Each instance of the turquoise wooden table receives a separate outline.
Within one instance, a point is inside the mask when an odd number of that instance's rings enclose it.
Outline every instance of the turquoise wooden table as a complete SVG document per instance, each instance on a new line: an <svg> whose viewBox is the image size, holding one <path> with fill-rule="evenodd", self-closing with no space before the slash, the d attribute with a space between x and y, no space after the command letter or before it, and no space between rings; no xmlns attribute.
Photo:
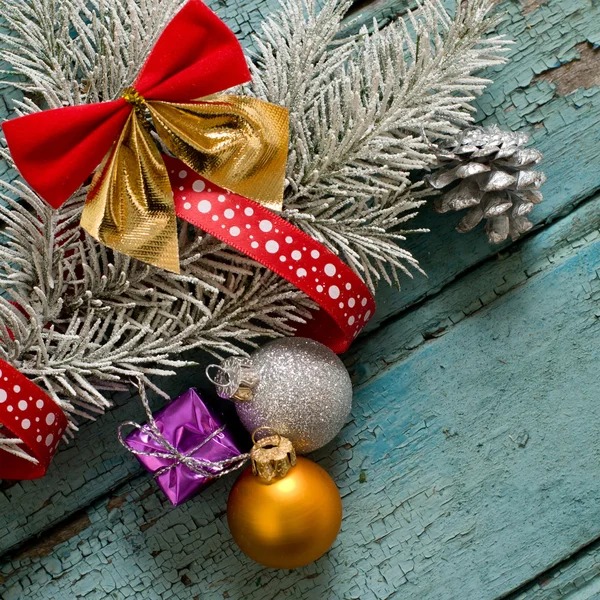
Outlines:
<svg viewBox="0 0 600 600"><path fill-rule="evenodd" d="M417 223L434 231L408 240L429 276L405 282L402 291L381 289L375 321L345 358L356 385L352 418L336 440L313 457L329 471L342 491L345 514L340 537L327 555L314 564L294 572L262 569L235 548L226 527L225 504L231 480L220 481L181 508L173 510L151 480L116 441L116 424L143 416L140 404L123 393L114 410L96 422L85 424L75 442L61 450L45 480L0 485L0 599L5 600L204 599L521 599L600 599L600 198L600 3L595 0L507 0L498 7L508 14L500 29L516 41L509 66L493 74L495 81L478 103L480 121L528 132L545 155L545 201L532 212L537 227L516 244L490 248L481 231L461 236L452 230L460 216L440 216L425 208ZM211 4L244 40L276 4L268 0L214 0ZM381 0L356 6L364 23L374 15L387 19L405 9L402 0ZM200 370L190 369L169 383L173 394L201 381Z"/></svg>

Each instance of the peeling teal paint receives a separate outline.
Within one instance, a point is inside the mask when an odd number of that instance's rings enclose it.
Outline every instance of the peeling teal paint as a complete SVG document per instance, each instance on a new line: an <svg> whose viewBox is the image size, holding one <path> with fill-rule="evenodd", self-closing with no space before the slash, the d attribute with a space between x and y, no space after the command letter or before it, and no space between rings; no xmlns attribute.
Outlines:
<svg viewBox="0 0 600 600"><path fill-rule="evenodd" d="M430 276L405 282L402 292L381 290L374 332L357 343L346 359L357 387L352 420L335 442L315 456L340 485L346 510L341 535L331 552L319 562L296 572L277 573L259 568L240 555L231 542L223 512L230 481L218 482L186 506L173 511L132 457L125 455L114 436L118 422L143 418L141 408L126 394L116 395L117 408L95 423L85 424L75 443L60 452L46 480L17 484L0 492L0 553L15 547L83 509L91 524L41 558L22 558L6 553L0 563L0 597L4 600L122 599L324 598L369 600L373 598L478 599L509 597L514 600L584 599L600 592L597 545L537 580L550 567L600 537L600 493L597 440L600 429L597 384L600 324L600 199L594 195L600 186L600 105L597 86L561 96L554 85L536 76L578 58L578 43L600 44L600 4L587 0L551 0L525 16L518 2L503 2L508 17L500 29L516 40L512 64L492 74L496 81L478 101L479 119L528 132L546 157L546 200L532 214L539 229L514 246L489 248L480 231L462 236L452 230L459 216L439 216L426 209L414 225L433 229L431 234L410 237L409 244ZM212 3L245 38L270 11L273 1ZM173 395L197 380L198 369L190 369L170 383ZM379 4L378 12L387 18L405 7L404 1ZM0 113L7 98L0 95Z"/></svg>

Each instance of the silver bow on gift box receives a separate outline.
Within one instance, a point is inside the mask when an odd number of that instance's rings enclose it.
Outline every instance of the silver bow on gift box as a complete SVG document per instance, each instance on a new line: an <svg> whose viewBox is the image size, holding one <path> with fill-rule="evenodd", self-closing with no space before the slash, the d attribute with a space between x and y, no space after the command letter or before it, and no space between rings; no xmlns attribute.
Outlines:
<svg viewBox="0 0 600 600"><path fill-rule="evenodd" d="M496 126L470 128L436 148L437 169L426 178L431 187L440 190L452 186L434 201L434 209L440 213L470 209L456 227L459 232L469 232L485 218L485 230L490 243L500 243L510 236L514 240L533 226L526 216L544 198L539 189L546 180L544 173L532 169L542 161L543 154L536 149L524 147L529 138L526 134L503 131Z"/></svg>

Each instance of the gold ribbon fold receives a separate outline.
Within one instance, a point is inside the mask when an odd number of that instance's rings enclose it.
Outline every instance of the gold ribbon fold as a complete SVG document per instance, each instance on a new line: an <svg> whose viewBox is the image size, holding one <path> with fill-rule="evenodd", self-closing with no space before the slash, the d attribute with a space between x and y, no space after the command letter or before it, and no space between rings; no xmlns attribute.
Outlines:
<svg viewBox="0 0 600 600"><path fill-rule="evenodd" d="M81 219L81 226L103 244L137 259L179 274L179 261L176 214L168 174L160 153L148 130L147 110L159 136L167 148L187 166L214 184L251 199L274 211L281 211L288 143L288 114L286 109L254 98L231 95L214 96L194 103L171 103L160 101L147 101L130 87L122 97L134 107L120 137L94 176Z"/></svg>

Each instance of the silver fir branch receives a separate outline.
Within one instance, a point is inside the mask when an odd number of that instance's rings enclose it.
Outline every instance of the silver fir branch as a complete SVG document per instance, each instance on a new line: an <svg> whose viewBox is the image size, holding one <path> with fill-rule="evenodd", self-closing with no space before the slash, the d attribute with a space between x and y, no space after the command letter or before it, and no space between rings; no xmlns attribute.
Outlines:
<svg viewBox="0 0 600 600"><path fill-rule="evenodd" d="M439 0L425 0L418 8L381 30L375 20L370 33L365 26L356 34L345 34L344 15L352 2L326 2L319 13L315 0L282 0L282 10L268 19L254 41L256 49L250 65L253 77L250 93L290 109L290 145L285 203L287 217L345 259L373 288L380 279L399 284L397 271L410 275L409 268L419 270L417 260L400 247L405 235L404 224L416 214L422 195L410 179L411 172L429 167L436 160L428 141L456 133L473 119L472 101L490 81L474 74L482 69L502 64L508 44L502 37L485 35L500 19L487 16L494 4L489 0L473 0L457 3L455 18L451 18Z"/></svg>
<svg viewBox="0 0 600 600"><path fill-rule="evenodd" d="M176 374L176 370L191 363L180 358L183 352L198 349L219 356L244 353L266 337L293 334L295 324L306 322L314 305L309 299L280 277L228 248L210 236L186 236L182 229L181 251L182 275L175 275L108 251L77 226L85 189L55 212L20 181L12 185L0 180L0 221L4 240L0 247L0 285L8 297L0 297L0 357L47 391L69 417L72 434L79 419L94 419L111 405L101 392L122 390L139 382L165 396L153 380ZM0 447L21 455L15 439L0 437Z"/></svg>
<svg viewBox="0 0 600 600"><path fill-rule="evenodd" d="M373 290L380 279L399 284L398 273L410 274L419 264L402 245L409 231L404 228L423 202L420 185L411 183L409 173L427 166L434 159L423 136L433 139L452 134L473 118L470 102L488 82L472 73L503 62L505 41L485 34L497 21L486 16L492 5L491 0L460 2L453 20L437 0L427 0L416 10L389 26L347 35L343 18L351 2L326 0L318 11L314 0L284 0L279 11L264 23L251 64L253 82L245 91L290 109L291 129L284 216L344 258ZM0 284L7 296L0 300L0 356L47 390L69 416L74 432L77 417L94 418L110 405L101 390L121 389L137 380L160 392L152 377L172 375L184 363L179 356L195 347L217 354L242 354L264 336L292 335L295 325L308 319L314 303L292 286L253 261L185 224L180 232L182 275L167 273L105 249L77 227L86 191L82 189L58 211L52 210L23 183L0 182L0 218L6 243L0 244ZM2 0L7 32L0 34L0 60L9 66L9 84L24 91L25 99L15 103L15 115L49 108L115 99L134 80L157 36L184 0ZM20 451L7 436L0 444L9 451Z"/></svg>

